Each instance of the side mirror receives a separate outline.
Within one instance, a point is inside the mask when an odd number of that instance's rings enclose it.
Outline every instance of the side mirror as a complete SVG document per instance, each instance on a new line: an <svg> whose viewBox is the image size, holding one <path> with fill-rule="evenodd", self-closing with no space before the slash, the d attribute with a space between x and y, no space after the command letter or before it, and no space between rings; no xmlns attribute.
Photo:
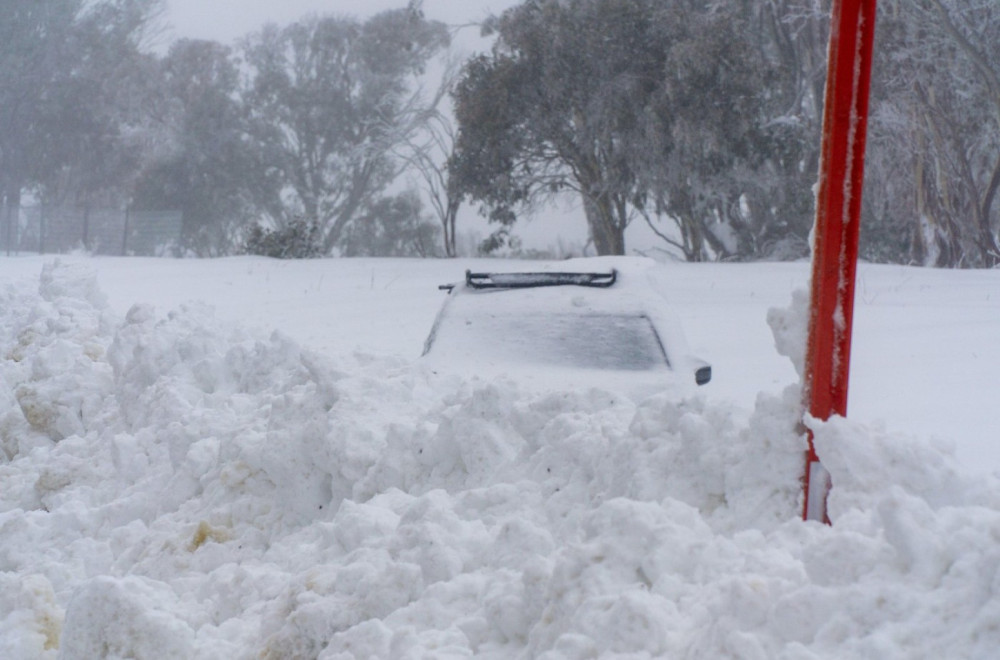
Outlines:
<svg viewBox="0 0 1000 660"><path fill-rule="evenodd" d="M695 381L698 386L706 385L712 378L712 367L706 364L695 369Z"/></svg>

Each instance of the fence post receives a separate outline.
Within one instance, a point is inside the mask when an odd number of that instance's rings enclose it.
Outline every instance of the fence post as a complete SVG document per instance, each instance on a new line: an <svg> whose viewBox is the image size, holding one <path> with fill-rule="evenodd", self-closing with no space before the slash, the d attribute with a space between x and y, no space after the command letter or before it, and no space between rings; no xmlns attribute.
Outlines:
<svg viewBox="0 0 1000 660"><path fill-rule="evenodd" d="M123 256L127 256L127 245L129 228L130 218L130 204L125 206L124 219L121 254Z"/></svg>
<svg viewBox="0 0 1000 660"><path fill-rule="evenodd" d="M876 13L876 0L833 0L816 221L814 236L809 328L804 383L804 405L813 417L826 420L832 415L846 416L855 282L874 28ZM830 483L829 475L820 463L809 431L804 483L803 519L829 522L826 504Z"/></svg>
<svg viewBox="0 0 1000 660"><path fill-rule="evenodd" d="M40 203L38 207L39 211L39 241L38 250L40 255L45 253L46 218L45 211L45 205Z"/></svg>
<svg viewBox="0 0 1000 660"><path fill-rule="evenodd" d="M10 226L11 222L10 217L10 201L8 196L4 194L0 194L0 221L4 222L1 229L7 257L11 256L10 243Z"/></svg>

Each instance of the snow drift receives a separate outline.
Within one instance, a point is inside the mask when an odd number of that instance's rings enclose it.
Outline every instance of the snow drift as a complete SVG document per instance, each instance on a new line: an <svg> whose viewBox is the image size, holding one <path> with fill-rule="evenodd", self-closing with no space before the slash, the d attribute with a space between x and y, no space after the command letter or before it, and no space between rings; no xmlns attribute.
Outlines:
<svg viewBox="0 0 1000 660"><path fill-rule="evenodd" d="M87 267L55 263L31 284L8 284L0 303L0 658L597 658L992 658L1000 646L1000 489L995 478L963 474L947 448L843 420L811 422L821 457L833 476L832 527L798 521L803 440L798 431L798 392L760 396L752 413L699 398L654 397L637 403L604 389L526 393L513 382L442 376L400 358L314 354L280 333L266 335L217 321L209 307L184 306L164 314L142 303L117 317Z"/></svg>

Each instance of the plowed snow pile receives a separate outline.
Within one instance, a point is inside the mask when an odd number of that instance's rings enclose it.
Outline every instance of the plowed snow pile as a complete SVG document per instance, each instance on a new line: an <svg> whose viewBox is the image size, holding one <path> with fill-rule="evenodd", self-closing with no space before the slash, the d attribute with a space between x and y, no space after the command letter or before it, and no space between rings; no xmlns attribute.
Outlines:
<svg viewBox="0 0 1000 660"><path fill-rule="evenodd" d="M401 359L315 355L282 335L259 335L215 321L210 308L184 307L166 313L138 304L120 318L107 307L93 273L78 265L48 265L35 284L8 286L0 301L0 658L730 658L804 660L812 658L996 658L1000 647L1000 488L992 477L964 477L947 450L841 420L815 425L821 457L833 475L832 527L797 521L803 440L796 431L797 392L760 397L753 413L696 399L677 402L658 396L638 404L599 389L543 395L521 391L514 383L441 377Z"/></svg>

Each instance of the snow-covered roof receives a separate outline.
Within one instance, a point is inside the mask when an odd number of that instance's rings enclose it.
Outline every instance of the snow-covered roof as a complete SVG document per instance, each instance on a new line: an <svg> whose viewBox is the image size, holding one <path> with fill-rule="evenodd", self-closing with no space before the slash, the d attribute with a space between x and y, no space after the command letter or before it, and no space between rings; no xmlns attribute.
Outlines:
<svg viewBox="0 0 1000 660"><path fill-rule="evenodd" d="M641 258L574 259L543 268L506 271L492 277L484 272L471 273L451 288L425 344L425 357L437 368L466 374L505 373L522 380L552 387L599 383L645 394L693 381L693 362L676 316L649 282L648 273L654 262ZM572 283L578 278L556 277L569 283L555 284L541 275L590 274L598 285Z"/></svg>

